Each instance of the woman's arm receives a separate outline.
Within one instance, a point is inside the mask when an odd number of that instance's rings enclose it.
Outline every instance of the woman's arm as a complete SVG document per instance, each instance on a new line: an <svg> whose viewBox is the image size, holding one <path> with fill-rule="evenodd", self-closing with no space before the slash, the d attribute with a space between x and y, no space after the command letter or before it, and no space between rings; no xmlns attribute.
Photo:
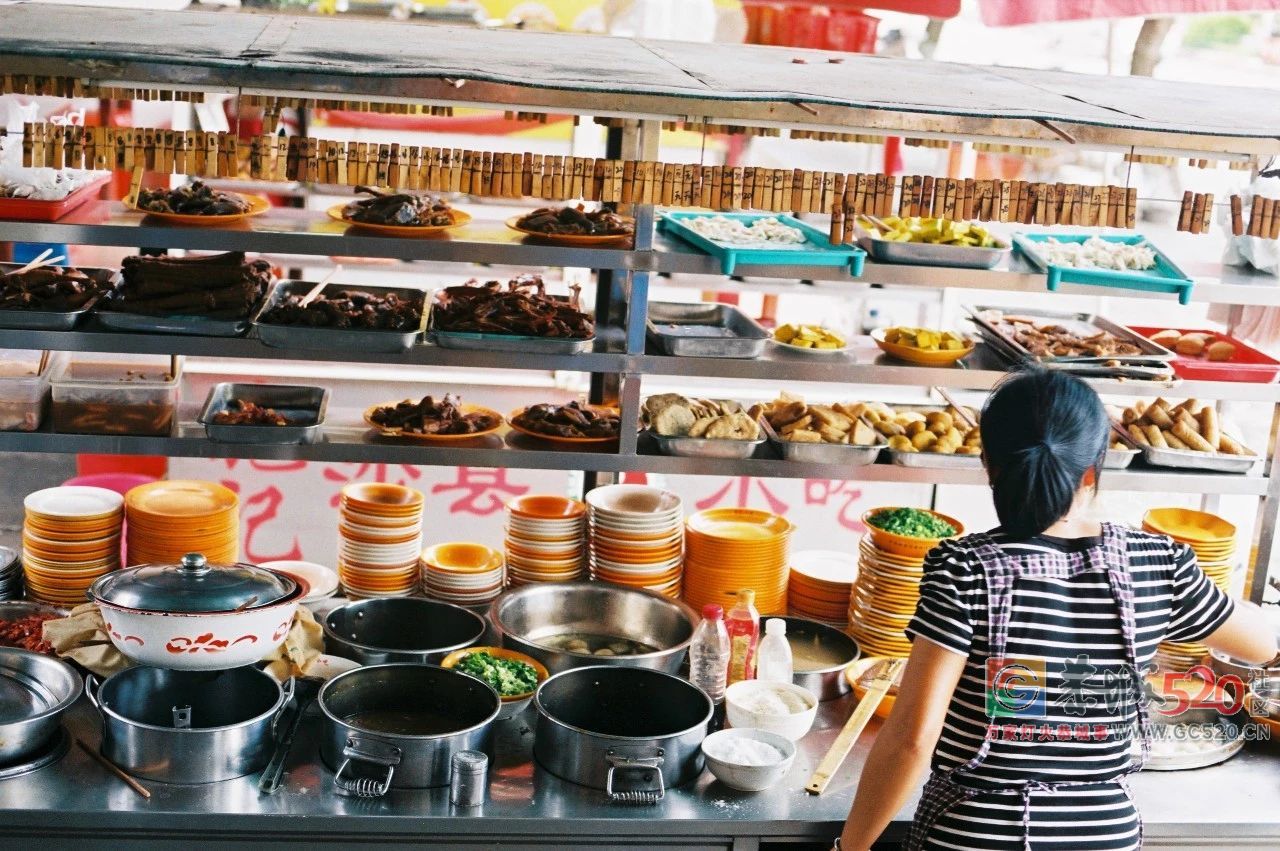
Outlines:
<svg viewBox="0 0 1280 851"><path fill-rule="evenodd" d="M1235 659L1257 665L1261 665L1274 659L1277 654L1277 641L1274 629L1256 605L1237 600L1233 611L1224 623L1204 639L1204 643L1211 648L1223 652Z"/></svg>
<svg viewBox="0 0 1280 851"><path fill-rule="evenodd" d="M920 636L914 643L891 714L879 732L861 776L852 808L841 835L842 851L866 851L904 805L927 769L942 728L953 693L963 674L967 657Z"/></svg>

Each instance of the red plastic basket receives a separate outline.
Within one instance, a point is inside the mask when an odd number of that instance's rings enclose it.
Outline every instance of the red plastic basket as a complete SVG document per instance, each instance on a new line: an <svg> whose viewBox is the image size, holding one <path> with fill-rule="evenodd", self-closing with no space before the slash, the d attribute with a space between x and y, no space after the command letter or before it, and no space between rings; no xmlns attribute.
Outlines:
<svg viewBox="0 0 1280 851"><path fill-rule="evenodd" d="M86 203L99 197L101 190L111 181L111 175L107 174L60 200L37 200L22 198L0 198L0 219L17 219L29 221L52 222L57 220Z"/></svg>
<svg viewBox="0 0 1280 851"><path fill-rule="evenodd" d="M1201 329L1171 329L1183 334L1193 333L1206 335L1210 342L1222 340L1237 347L1231 359L1226 361L1210 361L1203 357L1177 354L1172 362L1172 367L1176 375L1188 380L1260 383L1273 383L1280 374L1280 361L1228 335L1219 332ZM1146 327L1130 326L1131 330L1147 338L1161 331L1171 330L1167 327Z"/></svg>

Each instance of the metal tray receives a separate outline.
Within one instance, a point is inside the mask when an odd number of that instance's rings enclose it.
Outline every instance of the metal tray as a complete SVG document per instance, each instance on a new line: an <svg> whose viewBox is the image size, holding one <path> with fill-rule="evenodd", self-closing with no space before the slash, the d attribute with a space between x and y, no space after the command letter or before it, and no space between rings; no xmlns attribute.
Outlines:
<svg viewBox="0 0 1280 851"><path fill-rule="evenodd" d="M1120 360L1128 364L1166 364L1176 356L1173 352L1124 326L1096 314L1084 312L1061 312L1030 309L1007 308L985 305L972 305L964 308L978 327L1003 340L1011 350L1018 352L1022 357L1045 364L1084 363ZM1037 358L1014 340L1006 336L981 315L988 311L1023 316L1054 322L1085 324L1099 331L1105 331L1120 339L1137 345L1143 354L1137 355L1127 355L1119 358L1105 357L1061 357Z"/></svg>
<svg viewBox="0 0 1280 851"><path fill-rule="evenodd" d="M745 359L760 357L771 334L735 306L722 304L694 304L654 302L649 305L647 321L648 334L665 354L676 356L732 358ZM716 334L699 334L690 330L695 327L716 329Z"/></svg>
<svg viewBox="0 0 1280 851"><path fill-rule="evenodd" d="M442 348L448 349L562 355L577 354L590 351L594 347L595 336L583 339L567 338L550 338L470 332L449 332L427 329L426 340Z"/></svg>
<svg viewBox="0 0 1280 851"><path fill-rule="evenodd" d="M197 421L204 425L208 438L219 442L246 444L294 444L315 442L324 422L329 395L328 389L310 386L247 384L224 382L212 387ZM235 425L212 423L213 415L227 408L236 399L272 408L293 420L299 420L307 424L284 426Z"/></svg>
<svg viewBox="0 0 1280 851"><path fill-rule="evenodd" d="M252 325L252 318L261 307L261 301L245 317L238 319L219 319L190 315L159 316L108 309L112 302L108 301L95 314L96 321L101 327L118 331L218 337L243 337Z"/></svg>
<svg viewBox="0 0 1280 851"><path fill-rule="evenodd" d="M1103 463L1103 469L1110 470L1120 470L1128 468L1132 463L1135 458L1142 454L1140 450L1136 449L1121 450L1112 448L1108 448Z"/></svg>
<svg viewBox="0 0 1280 851"><path fill-rule="evenodd" d="M767 439L763 432L759 438L752 440L743 440L716 438L698 438L683 436L663 436L650 429L644 430L656 444L662 454L683 457L729 458L742 459L750 458Z"/></svg>
<svg viewBox="0 0 1280 851"><path fill-rule="evenodd" d="M118 271L99 268L74 267L88 275L103 287L103 291L90 298L83 307L77 310L64 312L8 309L0 311L0 329L49 330L72 330L102 300L103 296L114 290L120 280ZM0 263L0 275L17 270L26 264Z"/></svg>
<svg viewBox="0 0 1280 851"><path fill-rule="evenodd" d="M870 446L848 444L806 443L783 440L763 418L761 424L767 438L784 460L806 463L825 464L836 464L853 467L866 466L875 462L886 445L884 437L877 432L878 443Z"/></svg>
<svg viewBox="0 0 1280 851"><path fill-rule="evenodd" d="M980 455L949 454L929 452L908 452L888 449L892 463L898 466L916 468L945 469L980 469L982 464Z"/></svg>
<svg viewBox="0 0 1280 851"><path fill-rule="evenodd" d="M1207 453L1190 450L1183 450L1143 446L1142 451L1146 463L1155 466L1172 468L1242 474L1250 472L1256 463L1261 460L1259 456L1241 456L1218 453Z"/></svg>
<svg viewBox="0 0 1280 851"><path fill-rule="evenodd" d="M1011 254L1011 245L1000 242L995 248L983 248L926 243L904 243L878 238L859 225L856 229L860 245L867 250L874 260L886 263L984 269L993 269Z"/></svg>
<svg viewBox="0 0 1280 851"><path fill-rule="evenodd" d="M1033 265L1046 273L1046 288L1055 292L1062 283L1119 288L1178 295L1180 304L1188 304L1195 283L1156 246L1142 234L1035 234L1022 233L1014 235L1014 245ZM1156 266L1147 270L1116 270L1053 265L1039 249L1051 239L1064 243L1083 243L1095 236L1107 242L1131 245L1145 244L1155 254Z"/></svg>
<svg viewBox="0 0 1280 851"><path fill-rule="evenodd" d="M384 353L396 353L408 351L420 340L426 319L426 293L412 288L332 284L325 287L321 294L335 294L342 291L361 291L376 295L399 294L414 294L422 298L421 317L416 330L401 332L385 330L335 329L296 325L276 325L261 322L261 316L289 295L297 294L304 295L314 286L315 282L281 281L274 286L259 310L254 315L252 324L259 339L266 345L275 347L317 350L331 350L338 349Z"/></svg>
<svg viewBox="0 0 1280 851"><path fill-rule="evenodd" d="M825 232L792 216L778 213L724 213L672 212L664 212L657 226L720 260L722 275L733 275L738 266L773 264L804 266L848 266L852 277L858 277L862 274L866 253L861 247L831 244ZM801 244L771 245L765 243L744 245L724 243L707 238L688 226L687 221L715 216L739 221L747 225L761 219L772 218L803 233L807 241Z"/></svg>

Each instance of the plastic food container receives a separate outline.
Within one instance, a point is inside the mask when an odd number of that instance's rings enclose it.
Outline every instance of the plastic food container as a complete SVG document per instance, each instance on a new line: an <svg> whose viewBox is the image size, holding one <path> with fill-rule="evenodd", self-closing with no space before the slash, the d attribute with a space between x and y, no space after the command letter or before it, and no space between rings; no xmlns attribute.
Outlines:
<svg viewBox="0 0 1280 851"><path fill-rule="evenodd" d="M179 397L182 363L181 357L110 354L76 354L52 376L52 423L54 432L67 433L151 436L169 436L173 426Z"/></svg>
<svg viewBox="0 0 1280 851"><path fill-rule="evenodd" d="M49 394L50 376L65 363L66 354L61 352L49 352L46 361L42 350L0 350L0 431L35 431L41 426Z"/></svg>

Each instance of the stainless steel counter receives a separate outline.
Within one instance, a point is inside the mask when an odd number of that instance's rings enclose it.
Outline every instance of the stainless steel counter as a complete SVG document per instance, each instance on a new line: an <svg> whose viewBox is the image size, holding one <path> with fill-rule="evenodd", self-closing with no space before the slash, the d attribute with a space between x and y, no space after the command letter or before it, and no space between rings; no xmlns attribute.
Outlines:
<svg viewBox="0 0 1280 851"><path fill-rule="evenodd" d="M202 786L147 785L153 796L146 801L74 746L58 763L27 775L0 782L0 845L22 836L89 846L171 847L251 842L257 847L279 842L321 841L330 846L365 843L409 842L440 847L565 848L611 848L630 847L752 849L777 843L830 841L844 819L873 735L865 735L826 794L816 798L803 792L804 784L851 709L851 699L824 704L813 730L802 742L796 764L782 786L759 794L737 793L705 774L693 785L671 791L656 808L631 808L605 803L603 794L555 779L530 761L529 715L501 727L488 802L476 810L456 811L448 802L447 790L397 791L381 801L352 800L334 794L331 773L318 759L315 718L304 721L291 755L285 787L274 797L259 796L255 776ZM1146 818L1148 847L1280 847L1280 743L1253 744L1229 763L1197 771L1143 774L1133 781L1135 796ZM99 741L99 725L90 707L81 702L68 717L67 729L92 746ZM914 798L890 828L886 839L901 838L916 804Z"/></svg>

